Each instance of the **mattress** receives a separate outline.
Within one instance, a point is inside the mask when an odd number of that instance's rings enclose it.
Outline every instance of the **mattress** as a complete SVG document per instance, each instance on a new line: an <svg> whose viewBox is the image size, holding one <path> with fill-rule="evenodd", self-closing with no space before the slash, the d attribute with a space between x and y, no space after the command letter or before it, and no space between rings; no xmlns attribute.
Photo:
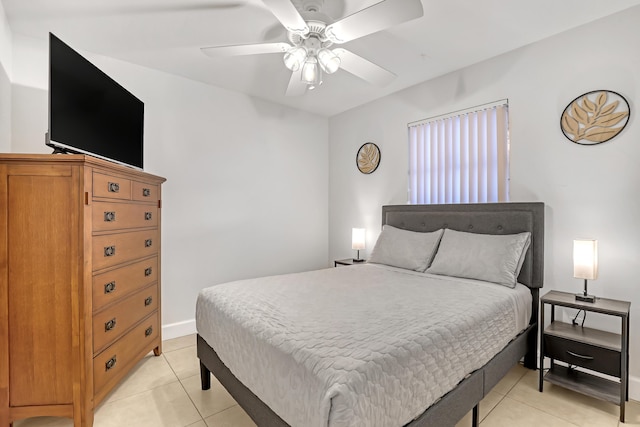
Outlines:
<svg viewBox="0 0 640 427"><path fill-rule="evenodd" d="M373 264L366 264L233 282L203 289L197 298L196 323L199 335L210 345L233 374L288 424L307 427L368 426L402 426L413 420L473 371L483 366L528 325L531 313L531 293L523 284L513 289L490 283L432 275Z"/></svg>

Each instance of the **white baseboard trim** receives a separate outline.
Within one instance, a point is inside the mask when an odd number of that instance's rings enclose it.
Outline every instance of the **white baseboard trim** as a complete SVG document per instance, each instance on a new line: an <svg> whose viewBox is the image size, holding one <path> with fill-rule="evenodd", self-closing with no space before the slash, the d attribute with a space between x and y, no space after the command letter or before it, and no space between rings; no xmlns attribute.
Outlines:
<svg viewBox="0 0 640 427"><path fill-rule="evenodd" d="M191 319L185 321L168 324L162 326L162 339L166 340L175 338L196 333L196 324L195 319Z"/></svg>
<svg viewBox="0 0 640 427"><path fill-rule="evenodd" d="M629 399L638 402L640 402L640 378L638 377L630 376L629 379Z"/></svg>

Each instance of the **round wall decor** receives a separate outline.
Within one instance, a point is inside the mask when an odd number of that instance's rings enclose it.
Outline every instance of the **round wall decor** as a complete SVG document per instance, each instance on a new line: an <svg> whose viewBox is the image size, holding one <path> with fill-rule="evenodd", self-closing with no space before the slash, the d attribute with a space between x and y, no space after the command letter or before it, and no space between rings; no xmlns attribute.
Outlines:
<svg viewBox="0 0 640 427"><path fill-rule="evenodd" d="M379 165L381 156L379 147L374 143L369 142L362 145L359 149L356 156L356 163L359 171L364 174L370 174L374 172Z"/></svg>
<svg viewBox="0 0 640 427"><path fill-rule="evenodd" d="M626 99L621 95L615 92L606 90L599 90L586 93L574 99L564 110L561 117L560 123L563 134L574 143L585 145L593 145L608 141L622 131L628 122L630 113L630 107Z"/></svg>

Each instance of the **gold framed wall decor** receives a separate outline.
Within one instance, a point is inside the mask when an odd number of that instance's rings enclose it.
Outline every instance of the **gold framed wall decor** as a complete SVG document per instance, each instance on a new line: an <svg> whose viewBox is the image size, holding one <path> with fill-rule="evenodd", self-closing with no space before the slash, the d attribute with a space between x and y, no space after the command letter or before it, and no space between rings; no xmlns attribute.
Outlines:
<svg viewBox="0 0 640 427"><path fill-rule="evenodd" d="M359 171L364 174L370 174L374 172L378 167L380 162L381 156L380 149L376 144L371 142L367 142L361 146L357 152L356 157L356 164Z"/></svg>
<svg viewBox="0 0 640 427"><path fill-rule="evenodd" d="M563 134L572 142L583 145L595 145L608 141L618 135L628 123L630 112L630 106L626 99L619 93L607 90L596 90L580 95L567 105L561 116L560 124Z"/></svg>

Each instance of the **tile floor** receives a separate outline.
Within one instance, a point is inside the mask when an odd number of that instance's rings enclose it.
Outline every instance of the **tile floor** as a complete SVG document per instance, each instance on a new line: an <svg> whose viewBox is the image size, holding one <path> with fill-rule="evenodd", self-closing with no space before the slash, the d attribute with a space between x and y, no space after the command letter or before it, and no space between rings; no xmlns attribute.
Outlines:
<svg viewBox="0 0 640 427"><path fill-rule="evenodd" d="M95 414L94 427L246 427L255 425L218 382L213 377L211 390L204 392L200 390L199 365L196 355L195 336L191 335L163 342L163 356L148 355L108 397L98 408ZM627 422L623 424L618 422L618 407L545 383L545 393L537 392L537 372L517 366L487 395L480 405L481 427L615 427L629 425L640 425L640 402L629 402L627 408ZM16 421L13 427L72 427L71 419L42 417ZM456 427L471 426L471 418L469 413Z"/></svg>

